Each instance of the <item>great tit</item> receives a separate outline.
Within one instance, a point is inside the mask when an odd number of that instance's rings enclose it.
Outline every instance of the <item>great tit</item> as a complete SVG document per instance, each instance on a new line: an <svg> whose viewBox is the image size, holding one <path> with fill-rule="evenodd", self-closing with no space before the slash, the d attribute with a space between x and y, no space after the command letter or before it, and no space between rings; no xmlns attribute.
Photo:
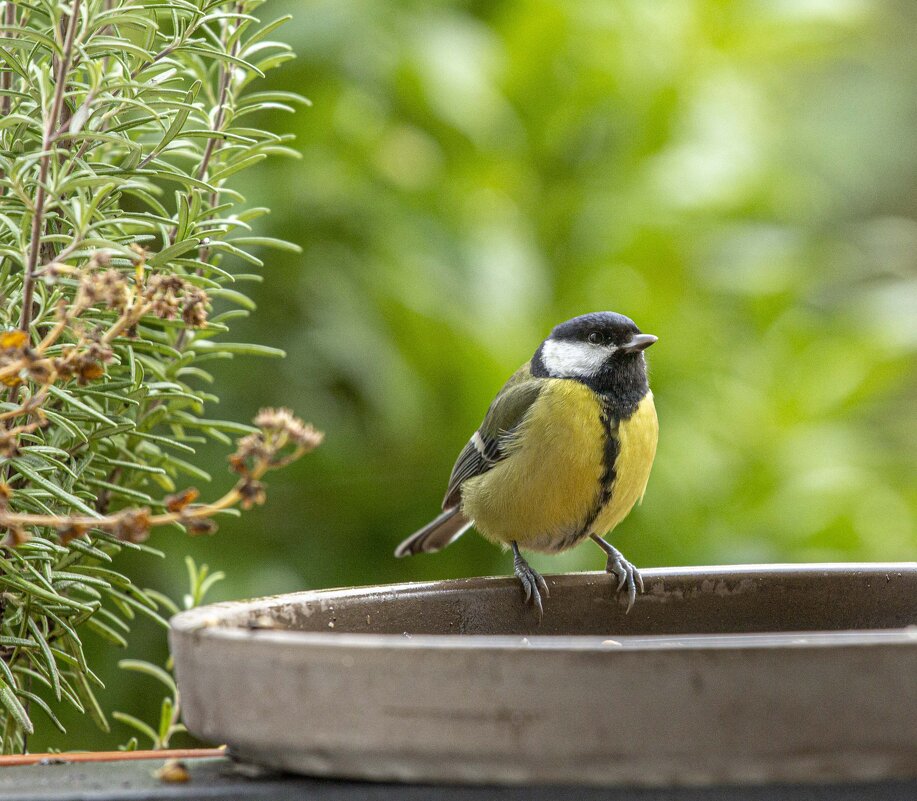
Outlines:
<svg viewBox="0 0 917 801"><path fill-rule="evenodd" d="M639 572L617 549L601 537L616 527L644 495L657 447L658 421L648 381L645 351L658 337L642 333L631 319L613 312L598 312L580 316L556 326L528 362L516 371L494 398L483 421L459 455L450 476L441 515L403 541L394 552L397 557L443 549L473 525L488 539L513 549L515 574L521 582L526 602L533 604L540 619L543 613L542 595L549 596L547 583L524 559L519 548L557 554L589 537L607 553L607 570L618 578L618 592L626 587L628 611L643 586Z"/></svg>

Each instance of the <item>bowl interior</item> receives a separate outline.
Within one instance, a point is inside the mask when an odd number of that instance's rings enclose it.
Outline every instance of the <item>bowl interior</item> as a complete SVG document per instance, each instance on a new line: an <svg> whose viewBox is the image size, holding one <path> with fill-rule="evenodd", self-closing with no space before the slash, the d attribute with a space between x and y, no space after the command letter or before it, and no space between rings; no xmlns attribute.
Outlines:
<svg viewBox="0 0 917 801"><path fill-rule="evenodd" d="M415 634L514 635L675 635L893 629L917 624L917 563L888 564L788 565L644 569L645 590L629 614L611 576L600 572L546 576L550 592L540 624L529 606L525 607L519 582L511 578L487 578L304 592L241 603L212 606L190 613L192 626L198 613L207 617L203 625L310 632L411 635Z"/></svg>

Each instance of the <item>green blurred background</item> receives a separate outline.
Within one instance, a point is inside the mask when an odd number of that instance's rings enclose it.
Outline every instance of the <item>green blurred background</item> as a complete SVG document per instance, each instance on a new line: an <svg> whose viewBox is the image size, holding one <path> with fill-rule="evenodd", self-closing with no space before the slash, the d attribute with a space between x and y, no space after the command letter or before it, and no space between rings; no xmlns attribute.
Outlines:
<svg viewBox="0 0 917 801"><path fill-rule="evenodd" d="M210 597L219 600L313 588L511 572L507 556L472 534L439 555L395 561L392 548L436 513L453 460L505 378L529 356L554 323L584 312L612 308L661 338L649 355L661 427L659 454L644 502L617 531L613 540L637 566L816 560L910 560L917 554L915 507L917 292L917 58L917 3L855 0L517 2L267 2L263 16L295 15L281 33L300 57L270 77L271 86L303 92L313 108L263 120L273 130L296 132L302 160L269 162L245 178L249 202L275 210L261 231L300 243L303 256L265 253L264 283L254 291L259 311L233 335L286 349L285 361L238 360L219 368L220 416L246 420L262 405L287 405L328 433L322 449L269 481L269 503L237 520L226 518L214 538L187 539L162 531L151 540L168 558L125 558L142 583L180 597L186 583L181 557L186 553L229 574ZM152 719L161 696L155 682L114 668L120 656L166 660L164 632L140 622L127 653L99 643L95 659L109 686L105 704ZM71 716L69 737L43 732L29 746L111 747L131 734L117 722L108 736ZM600 549L585 546L558 557L533 558L547 572L603 568ZM214 493L231 483L221 447L200 460L216 475Z"/></svg>

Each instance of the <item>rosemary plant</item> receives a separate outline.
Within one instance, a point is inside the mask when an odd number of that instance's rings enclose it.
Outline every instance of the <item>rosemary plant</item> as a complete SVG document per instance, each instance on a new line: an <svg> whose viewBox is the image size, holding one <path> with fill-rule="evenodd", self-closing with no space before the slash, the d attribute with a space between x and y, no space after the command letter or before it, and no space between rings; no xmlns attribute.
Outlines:
<svg viewBox="0 0 917 801"><path fill-rule="evenodd" d="M231 324L253 308L239 286L258 279L261 249L294 246L252 234L252 223L268 210L246 207L235 178L271 154L294 155L285 138L252 126L251 115L266 107L290 108L304 100L294 94L253 90L258 79L293 56L286 46L268 39L283 19L264 24L255 16L261 0L27 0L0 3L0 438L0 709L0 750L21 750L34 726L57 722L55 704L69 704L109 726L95 691L102 686L85 657L81 639L88 630L123 647L131 619L139 613L161 620L156 594L144 593L118 570L117 556L124 548L152 550L144 542L151 527L168 524L192 533L211 533L215 515L264 501L263 474L316 447L321 436L285 410L264 410L251 426L206 417L208 362L241 354L280 355L277 350L226 340ZM214 439L231 445L233 435L241 437L229 464L239 479L220 499L204 504L189 483L209 480L193 460L196 445Z"/></svg>

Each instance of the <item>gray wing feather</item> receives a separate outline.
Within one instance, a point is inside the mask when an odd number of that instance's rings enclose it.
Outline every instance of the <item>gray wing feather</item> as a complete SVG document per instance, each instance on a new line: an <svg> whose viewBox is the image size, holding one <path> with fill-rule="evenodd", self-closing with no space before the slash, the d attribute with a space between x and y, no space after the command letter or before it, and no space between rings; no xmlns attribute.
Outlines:
<svg viewBox="0 0 917 801"><path fill-rule="evenodd" d="M461 500L461 486L464 481L488 471L507 455L506 445L522 421L541 390L541 383L528 376L520 377L520 370L492 403L482 424L460 453L452 470L442 508L447 509L458 505Z"/></svg>
<svg viewBox="0 0 917 801"><path fill-rule="evenodd" d="M499 441L491 439L485 440L481 437L483 452L476 445L474 441L469 441L461 452L452 470L442 508L444 509L457 505L460 500L460 488L462 483L469 478L483 473L488 470L502 458ZM475 433L480 437L480 432Z"/></svg>

